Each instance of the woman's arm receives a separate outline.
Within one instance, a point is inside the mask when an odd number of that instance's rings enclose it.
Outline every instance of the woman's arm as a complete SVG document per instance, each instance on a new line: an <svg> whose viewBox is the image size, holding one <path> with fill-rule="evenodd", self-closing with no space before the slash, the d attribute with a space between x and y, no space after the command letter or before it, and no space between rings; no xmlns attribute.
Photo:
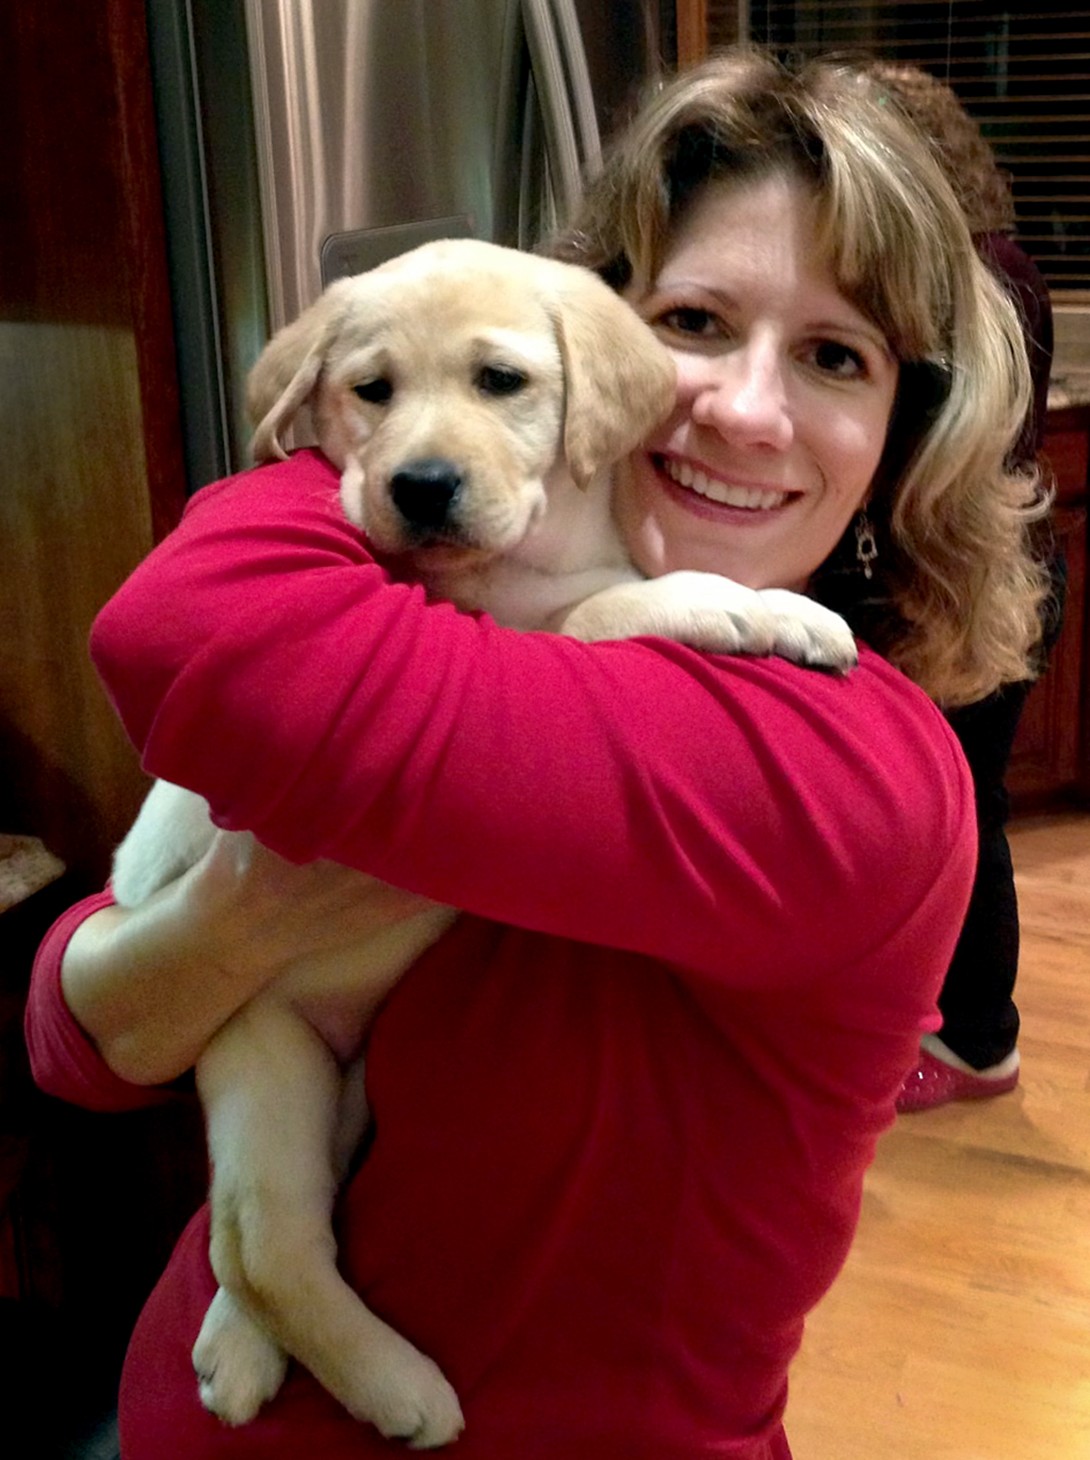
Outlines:
<svg viewBox="0 0 1090 1460"><path fill-rule="evenodd" d="M863 952L918 905L935 879L971 862L972 799L956 748L933 705L872 654L847 679L833 679L777 661L708 658L660 640L588 645L552 635L515 633L426 600L417 587L389 582L339 510L336 474L320 456L306 452L199 493L178 531L157 549L99 617L93 640L95 658L149 770L204 793L222 825L248 828L293 862L328 856L473 913L568 937L620 947L756 983L819 976ZM798 929L811 930L802 960Z"/></svg>
<svg viewBox="0 0 1090 1460"><path fill-rule="evenodd" d="M219 1027L295 958L351 945L404 914L412 898L329 861L296 868L247 838L219 836L199 863L134 909L87 903L84 915L47 935L35 974L41 999L33 1003L27 1031L39 1083L77 1103L87 1103L86 1091L53 1088L66 1075L55 1067L76 1057L71 1075L77 1086L89 1079L95 1102L104 1101L110 1108L142 1102L126 1087L166 1084L190 1068ZM108 1075L98 1090L102 1065L124 1085L117 1087ZM79 1028L71 1030L58 1001ZM49 991L59 959L59 983ZM96 1056L78 1047L90 1041Z"/></svg>
<svg viewBox="0 0 1090 1460"><path fill-rule="evenodd" d="M110 892L89 896L66 910L46 933L35 959L26 1005L24 1027L31 1068L36 1083L49 1094L91 1110L116 1112L134 1109L171 1098L170 1091L133 1086L113 1073L69 1008L62 989L62 973L66 950L75 931L86 921L92 921L113 904Z"/></svg>

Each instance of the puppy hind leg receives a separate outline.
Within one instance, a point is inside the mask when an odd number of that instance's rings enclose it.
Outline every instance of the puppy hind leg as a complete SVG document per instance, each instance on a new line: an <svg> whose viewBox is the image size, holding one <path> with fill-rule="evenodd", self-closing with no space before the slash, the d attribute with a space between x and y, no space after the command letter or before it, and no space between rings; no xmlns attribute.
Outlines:
<svg viewBox="0 0 1090 1460"><path fill-rule="evenodd" d="M331 1256L322 1253L312 1214L299 1210L290 1214L282 1210L276 1215L277 1240L264 1233L261 1244L269 1269L260 1271L253 1262L247 1264L248 1277L264 1319L283 1344L356 1419L373 1424L386 1438L406 1440L412 1448L432 1448L452 1442L465 1426L456 1394L436 1364L370 1310L338 1274Z"/></svg>
<svg viewBox="0 0 1090 1460"><path fill-rule="evenodd" d="M256 1318L224 1287L220 1287L207 1311L192 1352L192 1361L198 1380L198 1388L202 1405L226 1423L236 1425L247 1424L280 1389L287 1370L288 1356L280 1345Z"/></svg>
<svg viewBox="0 0 1090 1460"><path fill-rule="evenodd" d="M234 1274L217 1271L270 1331L354 1416L421 1449L447 1443L460 1432L463 1422L456 1396L436 1365L372 1313L338 1273L331 1215L337 1181L334 1165L338 1121L354 1110L350 1124L358 1124L363 1106L343 1097L340 1071L328 1047L302 1019L273 999L258 999L248 1005L240 1028L225 1027L202 1057L197 1077L205 1104L214 1167L213 1222L228 1222L213 1244L225 1268L238 1263Z"/></svg>
<svg viewBox="0 0 1090 1460"><path fill-rule="evenodd" d="M237 1152L248 1150L249 1132L268 1128L263 1115L270 1093L256 1072L260 1069L261 1031L265 1022L246 1009L226 1025L208 1047L198 1064L197 1078L204 1105L213 1167L210 1250L211 1266L220 1286L206 1313L191 1354L202 1405L229 1426L247 1424L278 1391L287 1371L288 1355L260 1319L248 1297L237 1205Z"/></svg>

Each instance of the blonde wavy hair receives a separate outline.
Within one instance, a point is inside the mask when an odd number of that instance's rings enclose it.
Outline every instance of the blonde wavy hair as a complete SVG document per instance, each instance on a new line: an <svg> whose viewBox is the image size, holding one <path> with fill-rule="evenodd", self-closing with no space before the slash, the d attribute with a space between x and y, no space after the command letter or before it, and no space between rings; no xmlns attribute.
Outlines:
<svg viewBox="0 0 1090 1460"><path fill-rule="evenodd" d="M586 265L636 298L652 287L682 214L702 188L784 173L803 180L816 199L820 247L844 295L880 328L902 367L886 449L867 505L881 549L856 628L944 707L972 703L1006 682L1030 677L1046 580L1029 547L1028 523L1045 512L1034 476L1016 475L1004 466L1030 401L1030 380L1021 326L1008 296L977 257L960 205L923 139L858 67L818 61L792 71L758 49L730 48L677 77L652 95L611 149L572 223L547 248L556 256ZM856 581L852 527L810 585L813 595L842 608L845 582Z"/></svg>

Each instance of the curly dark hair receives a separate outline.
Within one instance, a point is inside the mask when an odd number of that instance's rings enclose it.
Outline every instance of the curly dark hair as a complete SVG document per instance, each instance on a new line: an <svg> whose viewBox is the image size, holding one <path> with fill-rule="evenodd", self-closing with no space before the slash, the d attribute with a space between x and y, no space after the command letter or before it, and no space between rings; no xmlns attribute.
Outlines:
<svg viewBox="0 0 1090 1460"><path fill-rule="evenodd" d="M1015 232L1015 212L1009 177L999 166L992 148L953 90L931 74L914 66L874 60L864 68L926 138L963 209L972 234L995 232L1009 234Z"/></svg>

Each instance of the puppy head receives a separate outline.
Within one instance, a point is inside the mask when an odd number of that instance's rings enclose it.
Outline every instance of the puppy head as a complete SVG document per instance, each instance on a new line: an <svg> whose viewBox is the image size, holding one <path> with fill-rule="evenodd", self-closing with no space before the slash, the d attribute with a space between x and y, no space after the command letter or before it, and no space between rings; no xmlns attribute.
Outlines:
<svg viewBox="0 0 1090 1460"><path fill-rule="evenodd" d="M250 375L249 394L256 460L283 455L282 435L304 403L311 405L321 447L342 470L342 498L347 515L386 553L422 548L491 555L510 549L543 517L558 461L580 485L639 443L672 406L675 388L674 363L646 325L603 283L586 270L472 240L447 240L415 249L364 275L339 281L271 342Z"/></svg>

